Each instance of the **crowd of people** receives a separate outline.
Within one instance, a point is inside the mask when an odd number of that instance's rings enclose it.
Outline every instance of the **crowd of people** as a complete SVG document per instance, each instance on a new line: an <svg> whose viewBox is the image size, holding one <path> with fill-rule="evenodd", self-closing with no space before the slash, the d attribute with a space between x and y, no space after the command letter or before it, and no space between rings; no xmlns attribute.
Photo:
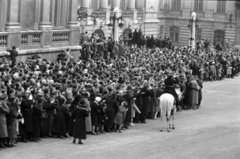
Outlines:
<svg viewBox="0 0 240 159"><path fill-rule="evenodd" d="M16 63L16 51L14 46L10 53L10 59L3 57L0 66L0 149L16 146L17 141L30 142L38 142L43 138L48 138L52 137L61 138L73 137L73 144L78 139L78 144L83 144L81 139L86 139L87 132L93 135L98 135L106 133L117 132L121 133L123 129L128 129L136 123L146 123L146 118L155 119L159 116L159 103L158 99L162 94L167 92L173 94L176 100L178 110L187 109L196 109L201 106L203 82L206 81L223 80L225 78L232 78L240 72L240 53L236 50L221 51L205 49L199 50L193 50L186 47L157 47L156 39L152 46L145 47L144 44L138 47L133 45L128 46L121 42L116 42L111 39L100 38L94 35L81 44L82 48L79 59L75 61L71 54L71 49L66 49L63 54L59 54L57 61L52 62L35 55L26 62ZM175 89L182 92L181 98L176 97ZM12 58L12 51L14 54Z"/></svg>

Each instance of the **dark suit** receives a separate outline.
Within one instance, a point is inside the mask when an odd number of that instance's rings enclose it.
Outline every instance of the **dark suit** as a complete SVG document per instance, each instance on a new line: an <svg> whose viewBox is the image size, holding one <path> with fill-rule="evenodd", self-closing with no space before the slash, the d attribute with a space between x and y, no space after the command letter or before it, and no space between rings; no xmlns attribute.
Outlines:
<svg viewBox="0 0 240 159"><path fill-rule="evenodd" d="M106 101L107 105L107 118L108 116L107 124L107 128L108 130L113 128L113 124L115 116L118 110L118 103L116 99L109 99Z"/></svg>
<svg viewBox="0 0 240 159"><path fill-rule="evenodd" d="M14 48L13 50L8 50L9 54L10 52L10 57L9 55L11 62L12 60L12 65L15 65L16 63L16 59L18 55L18 50L17 52Z"/></svg>

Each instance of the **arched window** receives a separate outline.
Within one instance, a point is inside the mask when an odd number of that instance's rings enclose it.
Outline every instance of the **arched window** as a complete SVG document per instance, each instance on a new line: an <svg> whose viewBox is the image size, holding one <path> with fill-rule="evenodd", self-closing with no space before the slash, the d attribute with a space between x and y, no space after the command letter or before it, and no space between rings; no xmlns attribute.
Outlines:
<svg viewBox="0 0 240 159"><path fill-rule="evenodd" d="M217 3L217 13L225 13L226 3L226 1L224 0L218 0Z"/></svg>
<svg viewBox="0 0 240 159"><path fill-rule="evenodd" d="M105 37L105 35L102 29L98 29L93 32L96 34L98 34L99 37Z"/></svg>
<svg viewBox="0 0 240 159"><path fill-rule="evenodd" d="M179 40L179 28L180 27L172 26L170 28L170 38L173 40L171 41L178 42Z"/></svg>
<svg viewBox="0 0 240 159"><path fill-rule="evenodd" d="M204 11L203 10L203 0L195 0L194 5L194 10L200 12Z"/></svg>
<svg viewBox="0 0 240 159"><path fill-rule="evenodd" d="M223 47L224 45L225 32L221 30L215 30L214 33L214 40L213 44L216 45L217 42L220 42L222 45Z"/></svg>
<svg viewBox="0 0 240 159"><path fill-rule="evenodd" d="M181 0L172 0L172 10L180 10L181 8Z"/></svg>

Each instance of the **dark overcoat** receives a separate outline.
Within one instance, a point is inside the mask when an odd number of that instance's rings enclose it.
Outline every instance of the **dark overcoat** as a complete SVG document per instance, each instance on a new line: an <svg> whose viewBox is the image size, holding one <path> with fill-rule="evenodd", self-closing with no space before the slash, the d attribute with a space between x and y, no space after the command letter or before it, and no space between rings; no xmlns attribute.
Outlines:
<svg viewBox="0 0 240 159"><path fill-rule="evenodd" d="M73 132L73 137L79 139L86 139L86 125L85 120L88 115L89 115L87 110L85 109L80 108L76 108L73 113L73 119L75 120Z"/></svg>

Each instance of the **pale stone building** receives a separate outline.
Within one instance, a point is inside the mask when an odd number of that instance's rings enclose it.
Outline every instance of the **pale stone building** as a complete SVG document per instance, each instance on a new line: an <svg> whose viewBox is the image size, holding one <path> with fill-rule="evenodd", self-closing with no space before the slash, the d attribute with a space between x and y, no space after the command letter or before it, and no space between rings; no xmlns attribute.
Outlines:
<svg viewBox="0 0 240 159"><path fill-rule="evenodd" d="M19 55L25 55L19 57L17 61L21 60L25 61L27 57L34 53L42 54L42 56L50 60L55 60L57 54L70 47L72 48L72 54L78 56L80 48L79 43L79 27L77 19L77 12L78 0L0 0L0 55L6 54L6 50L11 48L12 46L16 46L19 50Z"/></svg>
<svg viewBox="0 0 240 159"><path fill-rule="evenodd" d="M110 36L111 30L107 26L110 22L110 17L113 13L112 12L115 7L117 7L121 10L123 19L123 27L119 29L119 34L123 33L125 29L130 28L134 31L136 29L141 29L145 35L153 35L156 37L159 32L159 25L160 20L158 19L159 7L159 0L79 0L79 8L80 12L86 12L90 15L96 16L96 22L95 24L90 21L86 21L80 22L80 32L82 33L86 31L90 34L101 28L106 36Z"/></svg>
<svg viewBox="0 0 240 159"><path fill-rule="evenodd" d="M18 58L24 60L33 53L38 53L50 60L56 59L56 55L69 47L72 47L72 53L75 57L79 56L79 49L80 51L79 40L80 34L86 31L90 34L96 31L100 31L107 37L111 35L111 31L107 26L110 22L110 17L114 8L117 7L121 9L123 20L123 27L118 29L120 35L130 28L134 31L136 29L141 29L144 35L165 36L173 38L173 45L188 45L190 32L188 26L191 13L196 12L198 20L198 27L196 31L196 39L209 38L214 44L219 41L223 44L226 40L230 39L231 44L240 44L240 12L235 5L235 1L205 0L0 0L0 55L5 54L7 50L14 46L18 47L20 55L25 55ZM95 23L90 17L85 20L78 21L77 11L87 13L95 17Z"/></svg>
<svg viewBox="0 0 240 159"><path fill-rule="evenodd" d="M97 17L98 24L93 26L82 23L81 31L87 31L91 33L103 26L102 29L107 36L111 33L106 24L109 23L110 11L113 7L118 7L122 10L122 14L124 19L124 27L118 31L122 32L130 26L132 30L141 28L144 34L165 37L172 37L174 45L189 45L190 30L188 27L190 16L192 12L196 12L198 21L198 27L196 30L196 39L209 38L213 44L220 42L224 45L225 41L230 40L231 45L238 45L240 42L240 14L235 4L236 1L214 0L79 0L81 10L87 10L91 14Z"/></svg>
<svg viewBox="0 0 240 159"><path fill-rule="evenodd" d="M196 12L198 23L197 22L198 27L196 30L196 39L209 38L213 44L220 42L224 45L225 42L230 39L230 43L237 46L240 42L240 30L239 25L240 17L240 13L235 5L236 1L214 0L160 0L159 5L160 7L158 16L160 21L160 34L164 36L170 36L173 40L173 44L178 45L188 45L189 41L190 29L187 27L189 23L189 19L192 12Z"/></svg>

